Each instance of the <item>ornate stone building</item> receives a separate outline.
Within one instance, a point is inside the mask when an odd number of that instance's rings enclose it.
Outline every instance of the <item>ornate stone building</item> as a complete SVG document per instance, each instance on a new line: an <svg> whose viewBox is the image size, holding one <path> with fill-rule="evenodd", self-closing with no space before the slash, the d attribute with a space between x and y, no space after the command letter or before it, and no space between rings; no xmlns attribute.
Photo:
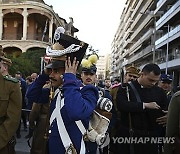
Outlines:
<svg viewBox="0 0 180 154"><path fill-rule="evenodd" d="M72 19L70 23L67 23L66 20L58 16L53 10L52 6L45 4L43 0L0 0L0 43L3 47L5 53L9 54L13 53L15 56L27 51L27 50L35 48L45 48L52 43L52 40L55 29L59 26L61 26L65 28L69 35L74 35L74 31L75 32L79 31L72 24ZM69 28L71 32L69 34ZM71 25L70 29L69 25Z"/></svg>

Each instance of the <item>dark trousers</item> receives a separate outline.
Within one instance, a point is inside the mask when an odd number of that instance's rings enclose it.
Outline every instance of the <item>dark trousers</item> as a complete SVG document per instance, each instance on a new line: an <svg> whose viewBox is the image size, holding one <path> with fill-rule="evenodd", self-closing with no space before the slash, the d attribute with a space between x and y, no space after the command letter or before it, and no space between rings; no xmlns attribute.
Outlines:
<svg viewBox="0 0 180 154"><path fill-rule="evenodd" d="M97 150L97 146L96 142L92 142L88 141L84 144L86 144L86 148L87 150L86 154L96 154Z"/></svg>
<svg viewBox="0 0 180 154"><path fill-rule="evenodd" d="M27 124L26 113L27 112L23 111L21 113L21 118L23 122L24 129L28 128L27 127ZM21 119L18 127L18 128L16 132L17 135L20 134L21 126Z"/></svg>

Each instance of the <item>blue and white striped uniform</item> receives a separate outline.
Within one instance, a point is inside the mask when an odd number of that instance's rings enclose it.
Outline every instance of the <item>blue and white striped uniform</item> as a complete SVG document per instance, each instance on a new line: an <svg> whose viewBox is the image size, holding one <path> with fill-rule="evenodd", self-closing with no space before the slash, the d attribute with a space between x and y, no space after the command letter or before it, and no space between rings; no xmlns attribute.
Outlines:
<svg viewBox="0 0 180 154"><path fill-rule="evenodd" d="M60 112L63 122L71 141L76 149L77 153L81 153L80 152L83 147L81 147L82 145L82 134L76 122L81 121L84 126L87 130L90 118L90 117L94 109L95 109L98 98L98 92L97 88L92 85L90 85L84 86L80 91L80 87L81 83L77 80L75 75L71 73L65 73L64 76L64 82L62 88L63 94L60 100L64 99L63 106L60 110ZM66 150L65 149L63 142L63 140L67 140L60 137L62 137L59 132L61 131L61 126L58 126L57 122L59 118L60 117L56 115L58 118L51 117L56 108L57 110L57 106L61 106L62 105L62 101L57 101L57 96L58 98L59 93L57 93L51 103L50 110L51 120L49 139L48 143L49 149L49 154L64 154ZM42 97L46 97L45 96L41 96L42 94L42 87L48 79L47 75L43 74L38 77L38 78L33 84L29 90L27 95L28 99L30 99L36 102Z"/></svg>

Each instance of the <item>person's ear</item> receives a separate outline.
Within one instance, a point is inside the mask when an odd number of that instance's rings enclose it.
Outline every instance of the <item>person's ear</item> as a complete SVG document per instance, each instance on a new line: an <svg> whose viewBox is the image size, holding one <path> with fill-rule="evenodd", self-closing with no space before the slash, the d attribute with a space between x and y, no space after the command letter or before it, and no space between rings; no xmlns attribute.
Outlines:
<svg viewBox="0 0 180 154"><path fill-rule="evenodd" d="M61 73L60 78L63 79L63 74L62 75Z"/></svg>
<svg viewBox="0 0 180 154"><path fill-rule="evenodd" d="M139 77L143 77L141 76L145 75L144 72L140 72L139 75Z"/></svg>

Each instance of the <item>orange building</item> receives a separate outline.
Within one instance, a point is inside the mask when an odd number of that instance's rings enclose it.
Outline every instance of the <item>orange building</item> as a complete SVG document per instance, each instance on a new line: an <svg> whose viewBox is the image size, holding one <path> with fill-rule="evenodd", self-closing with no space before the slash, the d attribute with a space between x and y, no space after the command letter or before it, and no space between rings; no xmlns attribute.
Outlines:
<svg viewBox="0 0 180 154"><path fill-rule="evenodd" d="M67 24L66 20L58 16L58 14L54 12L52 6L45 4L43 0L0 0L0 44L4 49L7 54L11 54L18 55L30 49L36 48L46 48L47 46L52 44L54 31L55 31L57 27L61 26L65 28L68 35L74 36L74 32L79 30L73 26L73 20L71 17L71 22Z"/></svg>

